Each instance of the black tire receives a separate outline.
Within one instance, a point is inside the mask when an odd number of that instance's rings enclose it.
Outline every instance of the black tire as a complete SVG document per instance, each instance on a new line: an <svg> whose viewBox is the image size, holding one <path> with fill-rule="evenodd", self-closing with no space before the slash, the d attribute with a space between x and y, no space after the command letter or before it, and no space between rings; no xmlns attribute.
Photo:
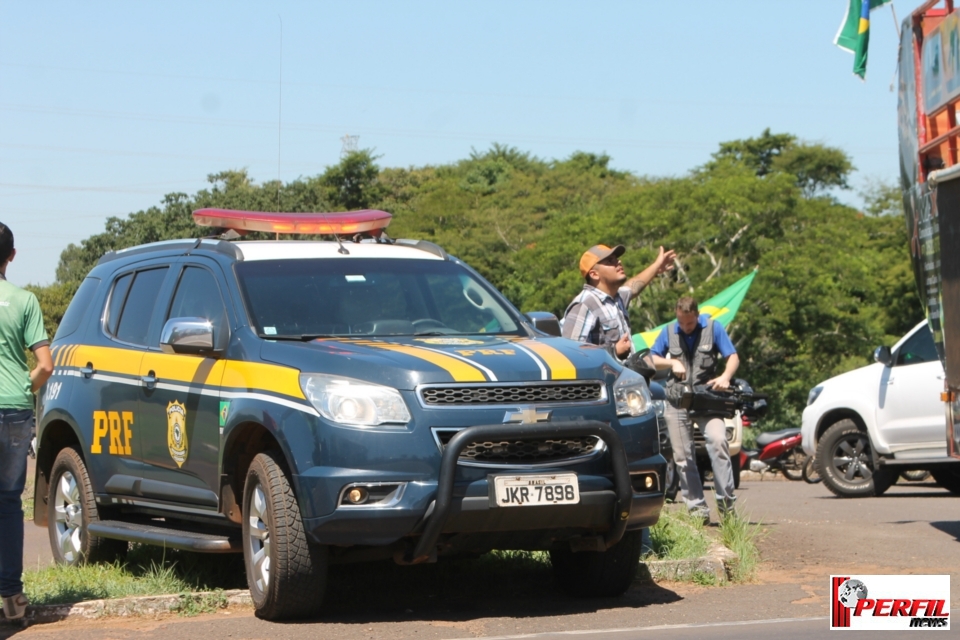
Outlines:
<svg viewBox="0 0 960 640"><path fill-rule="evenodd" d="M912 470L908 471L904 471L900 473L900 477L907 482L919 482L927 480L931 475L930 471L926 470Z"/></svg>
<svg viewBox="0 0 960 640"><path fill-rule="evenodd" d="M897 474L886 470L873 470L872 452L868 434L858 428L852 420L844 419L830 426L820 439L816 455L818 473L829 490L839 497L866 497L882 495L895 481Z"/></svg>
<svg viewBox="0 0 960 640"><path fill-rule="evenodd" d="M813 457L808 457L803 469L802 477L805 482L809 484L815 484L821 482L822 478L817 469L817 459L814 455Z"/></svg>
<svg viewBox="0 0 960 640"><path fill-rule="evenodd" d="M92 536L88 532L89 525L101 520L88 472L80 452L74 446L60 450L51 469L47 508L49 538L54 559L59 564L74 566L85 563L113 562L123 557L129 547L128 542Z"/></svg>
<svg viewBox="0 0 960 640"><path fill-rule="evenodd" d="M296 497L277 453L260 453L252 461L244 483L242 541L248 584L257 615L268 620L300 618L316 614L322 601L326 584L328 564L327 548L310 544L307 539Z"/></svg>
<svg viewBox="0 0 960 640"><path fill-rule="evenodd" d="M735 489L739 489L740 485L741 477L741 468L740 453L731 456L731 462L733 475L734 485Z"/></svg>
<svg viewBox="0 0 960 640"><path fill-rule="evenodd" d="M574 553L567 549L550 551L555 579L560 589L569 594L580 597L612 597L622 595L631 585L638 569L641 550L641 531L626 532L618 543L604 552L588 551Z"/></svg>
<svg viewBox="0 0 960 640"><path fill-rule="evenodd" d="M679 489L680 482L676 467L676 464L671 455L667 460L664 482L664 493L666 502L675 502Z"/></svg>
<svg viewBox="0 0 960 640"><path fill-rule="evenodd" d="M931 474L938 485L946 489L955 495L960 495L960 468L954 467L947 469L940 469L932 471Z"/></svg>
<svg viewBox="0 0 960 640"><path fill-rule="evenodd" d="M798 447L794 447L793 449L781 455L780 460L781 465L780 468L786 478L793 481L800 481L803 476L803 469L806 463L807 455Z"/></svg>

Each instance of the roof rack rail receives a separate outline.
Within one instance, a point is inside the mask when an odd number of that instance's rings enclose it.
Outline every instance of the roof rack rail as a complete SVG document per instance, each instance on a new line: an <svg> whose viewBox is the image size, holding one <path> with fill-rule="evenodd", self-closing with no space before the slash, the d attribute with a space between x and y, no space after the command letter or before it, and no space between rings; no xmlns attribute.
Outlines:
<svg viewBox="0 0 960 640"><path fill-rule="evenodd" d="M97 264L103 264L119 258L133 255L163 251L181 251L186 255L197 249L204 249L224 254L237 260L243 260L242 252L233 243L210 238L190 239L184 239L161 241L107 252L99 259Z"/></svg>
<svg viewBox="0 0 960 640"><path fill-rule="evenodd" d="M436 244L428 241L411 239L396 239L392 241L396 244L406 246L424 251L436 255L444 260L448 260L449 256L443 248Z"/></svg>

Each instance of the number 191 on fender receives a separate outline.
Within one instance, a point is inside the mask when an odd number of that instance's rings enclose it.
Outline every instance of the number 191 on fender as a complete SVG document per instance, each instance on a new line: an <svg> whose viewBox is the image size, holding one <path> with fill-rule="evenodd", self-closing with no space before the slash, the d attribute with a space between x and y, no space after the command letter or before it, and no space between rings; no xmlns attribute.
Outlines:
<svg viewBox="0 0 960 640"><path fill-rule="evenodd" d="M565 474L521 475L502 475L490 476L491 503L499 507L537 506L567 504L578 504L580 499L577 477L573 472Z"/></svg>

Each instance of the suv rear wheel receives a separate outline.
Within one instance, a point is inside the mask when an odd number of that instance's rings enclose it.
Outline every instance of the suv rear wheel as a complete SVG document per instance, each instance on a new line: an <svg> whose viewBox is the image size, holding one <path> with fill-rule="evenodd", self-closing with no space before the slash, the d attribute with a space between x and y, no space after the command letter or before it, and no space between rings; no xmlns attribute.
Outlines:
<svg viewBox="0 0 960 640"><path fill-rule="evenodd" d="M938 485L946 489L956 495L960 495L960 469L954 467L946 469L938 469L931 472Z"/></svg>
<svg viewBox="0 0 960 640"><path fill-rule="evenodd" d="M258 616L271 620L303 617L317 613L325 590L327 574L327 548L308 543L297 500L283 466L279 461L280 453L259 453L253 460L248 471L244 487L242 539L247 579L252 599Z"/></svg>
<svg viewBox="0 0 960 640"><path fill-rule="evenodd" d="M882 495L896 480L897 474L886 470L874 470L873 465L871 444L867 433L859 429L851 419L844 419L830 426L820 439L816 455L819 475L829 490L839 497L865 497Z"/></svg>
<svg viewBox="0 0 960 640"><path fill-rule="evenodd" d="M550 555L556 581L562 590L572 595L586 597L609 597L622 595L630 586L638 570L641 551L641 531L626 532L618 543L605 551L586 551L575 553L567 549L550 551Z"/></svg>
<svg viewBox="0 0 960 640"><path fill-rule="evenodd" d="M77 449L69 447L59 451L51 470L48 499L48 530L53 556L58 564L77 565L86 562L111 562L121 557L127 550L128 542L92 536L88 533L88 525L100 520L93 490L84 461Z"/></svg>

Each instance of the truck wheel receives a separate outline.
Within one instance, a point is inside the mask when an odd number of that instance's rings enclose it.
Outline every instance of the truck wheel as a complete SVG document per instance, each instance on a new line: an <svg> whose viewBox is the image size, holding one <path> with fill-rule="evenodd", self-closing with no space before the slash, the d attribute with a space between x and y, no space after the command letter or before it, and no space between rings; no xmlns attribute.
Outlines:
<svg viewBox="0 0 960 640"><path fill-rule="evenodd" d="M852 420L844 419L830 426L820 439L816 455L819 475L829 490L839 497L865 497L882 495L895 481L897 474L884 470L874 470L872 466L871 447L868 434L860 430Z"/></svg>
<svg viewBox="0 0 960 640"><path fill-rule="evenodd" d="M244 484L242 537L244 557L248 584L257 615L268 620L288 619L308 616L317 612L325 590L328 564L326 547L310 544L307 539L297 501L287 475L276 453L260 453L252 461Z"/></svg>
<svg viewBox="0 0 960 640"><path fill-rule="evenodd" d="M955 468L933 470L931 473L938 485L946 489L956 495L960 495L960 469Z"/></svg>
<svg viewBox="0 0 960 640"><path fill-rule="evenodd" d="M77 565L83 563L112 562L122 557L128 548L128 542L92 536L88 533L88 524L98 522L100 518L88 472L82 457L77 449L69 447L59 451L51 470L48 498L48 531L54 559L58 564Z"/></svg>
<svg viewBox="0 0 960 640"><path fill-rule="evenodd" d="M931 474L929 470L911 470L909 471L904 471L899 474L901 478L908 482L920 482L928 479Z"/></svg>
<svg viewBox="0 0 960 640"><path fill-rule="evenodd" d="M641 550L641 531L626 532L618 543L604 552L590 551L574 553L568 549L550 551L550 555L556 581L561 590L569 594L582 597L610 597L622 595L631 585L638 569Z"/></svg>

